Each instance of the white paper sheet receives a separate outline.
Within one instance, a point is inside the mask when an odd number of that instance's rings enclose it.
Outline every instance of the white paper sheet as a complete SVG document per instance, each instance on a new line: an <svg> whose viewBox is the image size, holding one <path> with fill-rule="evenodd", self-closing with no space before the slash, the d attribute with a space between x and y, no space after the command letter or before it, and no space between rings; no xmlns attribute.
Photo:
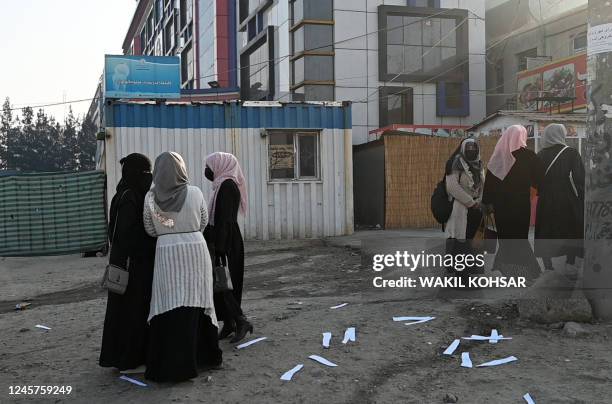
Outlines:
<svg viewBox="0 0 612 404"><path fill-rule="evenodd" d="M455 339L446 349L443 353L445 355L452 355L460 344L460 339Z"/></svg>
<svg viewBox="0 0 612 404"><path fill-rule="evenodd" d="M488 336L473 335L469 337L462 337L462 339L466 340L485 341L489 341L490 343L494 343L490 341L511 340L512 340L512 337L505 337L502 335L492 336L494 335Z"/></svg>
<svg viewBox="0 0 612 404"><path fill-rule="evenodd" d="M428 321L432 319L435 319L435 317L425 316L427 317L420 316L414 317L416 316L402 316L398 317L393 317L393 321L398 322L411 321L415 321L426 320Z"/></svg>
<svg viewBox="0 0 612 404"><path fill-rule="evenodd" d="M407 323L404 324L407 325L411 325L423 323L430 321L436 318L434 317L426 317L419 320Z"/></svg>
<svg viewBox="0 0 612 404"><path fill-rule="evenodd" d="M304 366L303 364L299 364L290 370L286 372L281 376L281 380L288 381L290 381L295 374L301 370Z"/></svg>
<svg viewBox="0 0 612 404"><path fill-rule="evenodd" d="M523 398L528 404L535 404L535 402L532 398L529 393L528 393L524 395Z"/></svg>
<svg viewBox="0 0 612 404"><path fill-rule="evenodd" d="M491 338L489 339L489 343L493 344L497 344L498 343L498 339L500 336L497 331L496 329L492 329L491 334Z"/></svg>
<svg viewBox="0 0 612 404"><path fill-rule="evenodd" d="M349 341L356 342L355 327L351 327L346 329L342 343L345 344L349 342Z"/></svg>
<svg viewBox="0 0 612 404"><path fill-rule="evenodd" d="M323 332L323 337L322 344L324 348L329 348L329 344L332 336L331 332L325 332L324 334Z"/></svg>
<svg viewBox="0 0 612 404"><path fill-rule="evenodd" d="M486 367L502 365L508 363L513 362L518 360L519 359L513 356L511 356L506 358L495 360L478 365L476 366L479 367Z"/></svg>
<svg viewBox="0 0 612 404"><path fill-rule="evenodd" d="M348 303L341 303L343 304L338 304L340 305L330 307L330 309L338 309L344 307L348 305Z"/></svg>
<svg viewBox="0 0 612 404"><path fill-rule="evenodd" d="M461 367L471 368L473 367L472 362L470 358L469 352L463 352L462 355L462 360Z"/></svg>
<svg viewBox="0 0 612 404"><path fill-rule="evenodd" d="M309 358L324 365L331 367L335 367L338 366L338 365L320 356L316 355L310 355Z"/></svg>
<svg viewBox="0 0 612 404"><path fill-rule="evenodd" d="M236 349L242 349L247 347L256 343L267 339L267 337L261 337L259 338L258 338L236 346Z"/></svg>
<svg viewBox="0 0 612 404"><path fill-rule="evenodd" d="M119 378L122 380L124 380L139 386L143 387L147 387L147 384L144 383L137 380L124 375Z"/></svg>
<svg viewBox="0 0 612 404"><path fill-rule="evenodd" d="M51 330L51 328L43 325L38 324L34 327L46 330Z"/></svg>

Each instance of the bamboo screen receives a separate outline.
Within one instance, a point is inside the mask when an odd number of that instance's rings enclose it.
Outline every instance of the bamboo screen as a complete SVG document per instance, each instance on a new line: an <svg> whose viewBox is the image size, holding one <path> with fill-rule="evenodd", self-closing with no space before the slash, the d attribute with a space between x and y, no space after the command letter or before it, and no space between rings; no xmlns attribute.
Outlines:
<svg viewBox="0 0 612 404"><path fill-rule="evenodd" d="M406 228L434 228L440 226L431 215L430 202L433 191L436 185L442 178L446 162L451 154L462 140L458 138L445 138L426 136L398 135L388 135L384 137L385 147L385 186L386 190L385 211L385 228L389 229ZM491 154L499 137L479 137L482 159L486 164Z"/></svg>

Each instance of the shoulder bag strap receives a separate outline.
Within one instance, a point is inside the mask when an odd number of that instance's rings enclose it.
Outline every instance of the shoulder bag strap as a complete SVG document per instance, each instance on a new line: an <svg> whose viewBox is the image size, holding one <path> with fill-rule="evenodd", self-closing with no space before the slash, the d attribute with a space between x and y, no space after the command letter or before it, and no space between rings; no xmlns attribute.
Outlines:
<svg viewBox="0 0 612 404"><path fill-rule="evenodd" d="M115 220L113 231L111 239L111 247L114 242L116 233L116 229L119 216L119 206L121 202L123 197L129 190L125 190L120 197L120 198L117 204L117 214Z"/></svg>
<svg viewBox="0 0 612 404"><path fill-rule="evenodd" d="M545 173L545 175L547 175L549 171L560 156L565 150L569 148L569 146L565 146L556 156L552 161L548 167Z"/></svg>

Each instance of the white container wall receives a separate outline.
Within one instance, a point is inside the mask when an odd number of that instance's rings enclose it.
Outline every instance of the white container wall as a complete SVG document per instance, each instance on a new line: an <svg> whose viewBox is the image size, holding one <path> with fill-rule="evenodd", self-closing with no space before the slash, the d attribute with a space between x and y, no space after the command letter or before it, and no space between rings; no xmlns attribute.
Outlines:
<svg viewBox="0 0 612 404"><path fill-rule="evenodd" d="M191 184L200 187L208 200L210 193L210 182L204 177L205 157L216 150L233 153L241 163L247 182L248 196L248 210L245 218L238 217L246 239L275 239L316 238L349 234L353 232L352 150L350 107L337 103L331 105L309 104L260 104L251 102L243 105L239 103L188 105L169 105L117 104L107 107L107 136L104 156L107 174L107 190L110 201L121 175L120 159L131 153L138 152L147 155L152 161L163 151L175 151L182 155L187 165ZM319 133L319 153L320 177L315 180L269 180L268 130L293 132L295 129Z"/></svg>

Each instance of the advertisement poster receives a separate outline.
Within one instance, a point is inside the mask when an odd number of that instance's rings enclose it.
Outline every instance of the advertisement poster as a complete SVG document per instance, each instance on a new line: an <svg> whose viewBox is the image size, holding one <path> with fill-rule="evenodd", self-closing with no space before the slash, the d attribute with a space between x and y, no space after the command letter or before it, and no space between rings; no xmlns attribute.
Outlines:
<svg viewBox="0 0 612 404"><path fill-rule="evenodd" d="M105 55L105 65L104 80L105 98L128 98L161 99L180 98L180 58L173 56L149 56Z"/></svg>
<svg viewBox="0 0 612 404"><path fill-rule="evenodd" d="M560 106L560 112L567 112L572 110L572 101L564 103L559 106L555 103L551 104L546 102L537 103L535 99L542 96L561 97L574 97L573 107L575 111L586 107L586 90L587 68L586 53L544 65L537 68L519 73L517 77L517 106L519 110L550 112L552 108L555 113Z"/></svg>

